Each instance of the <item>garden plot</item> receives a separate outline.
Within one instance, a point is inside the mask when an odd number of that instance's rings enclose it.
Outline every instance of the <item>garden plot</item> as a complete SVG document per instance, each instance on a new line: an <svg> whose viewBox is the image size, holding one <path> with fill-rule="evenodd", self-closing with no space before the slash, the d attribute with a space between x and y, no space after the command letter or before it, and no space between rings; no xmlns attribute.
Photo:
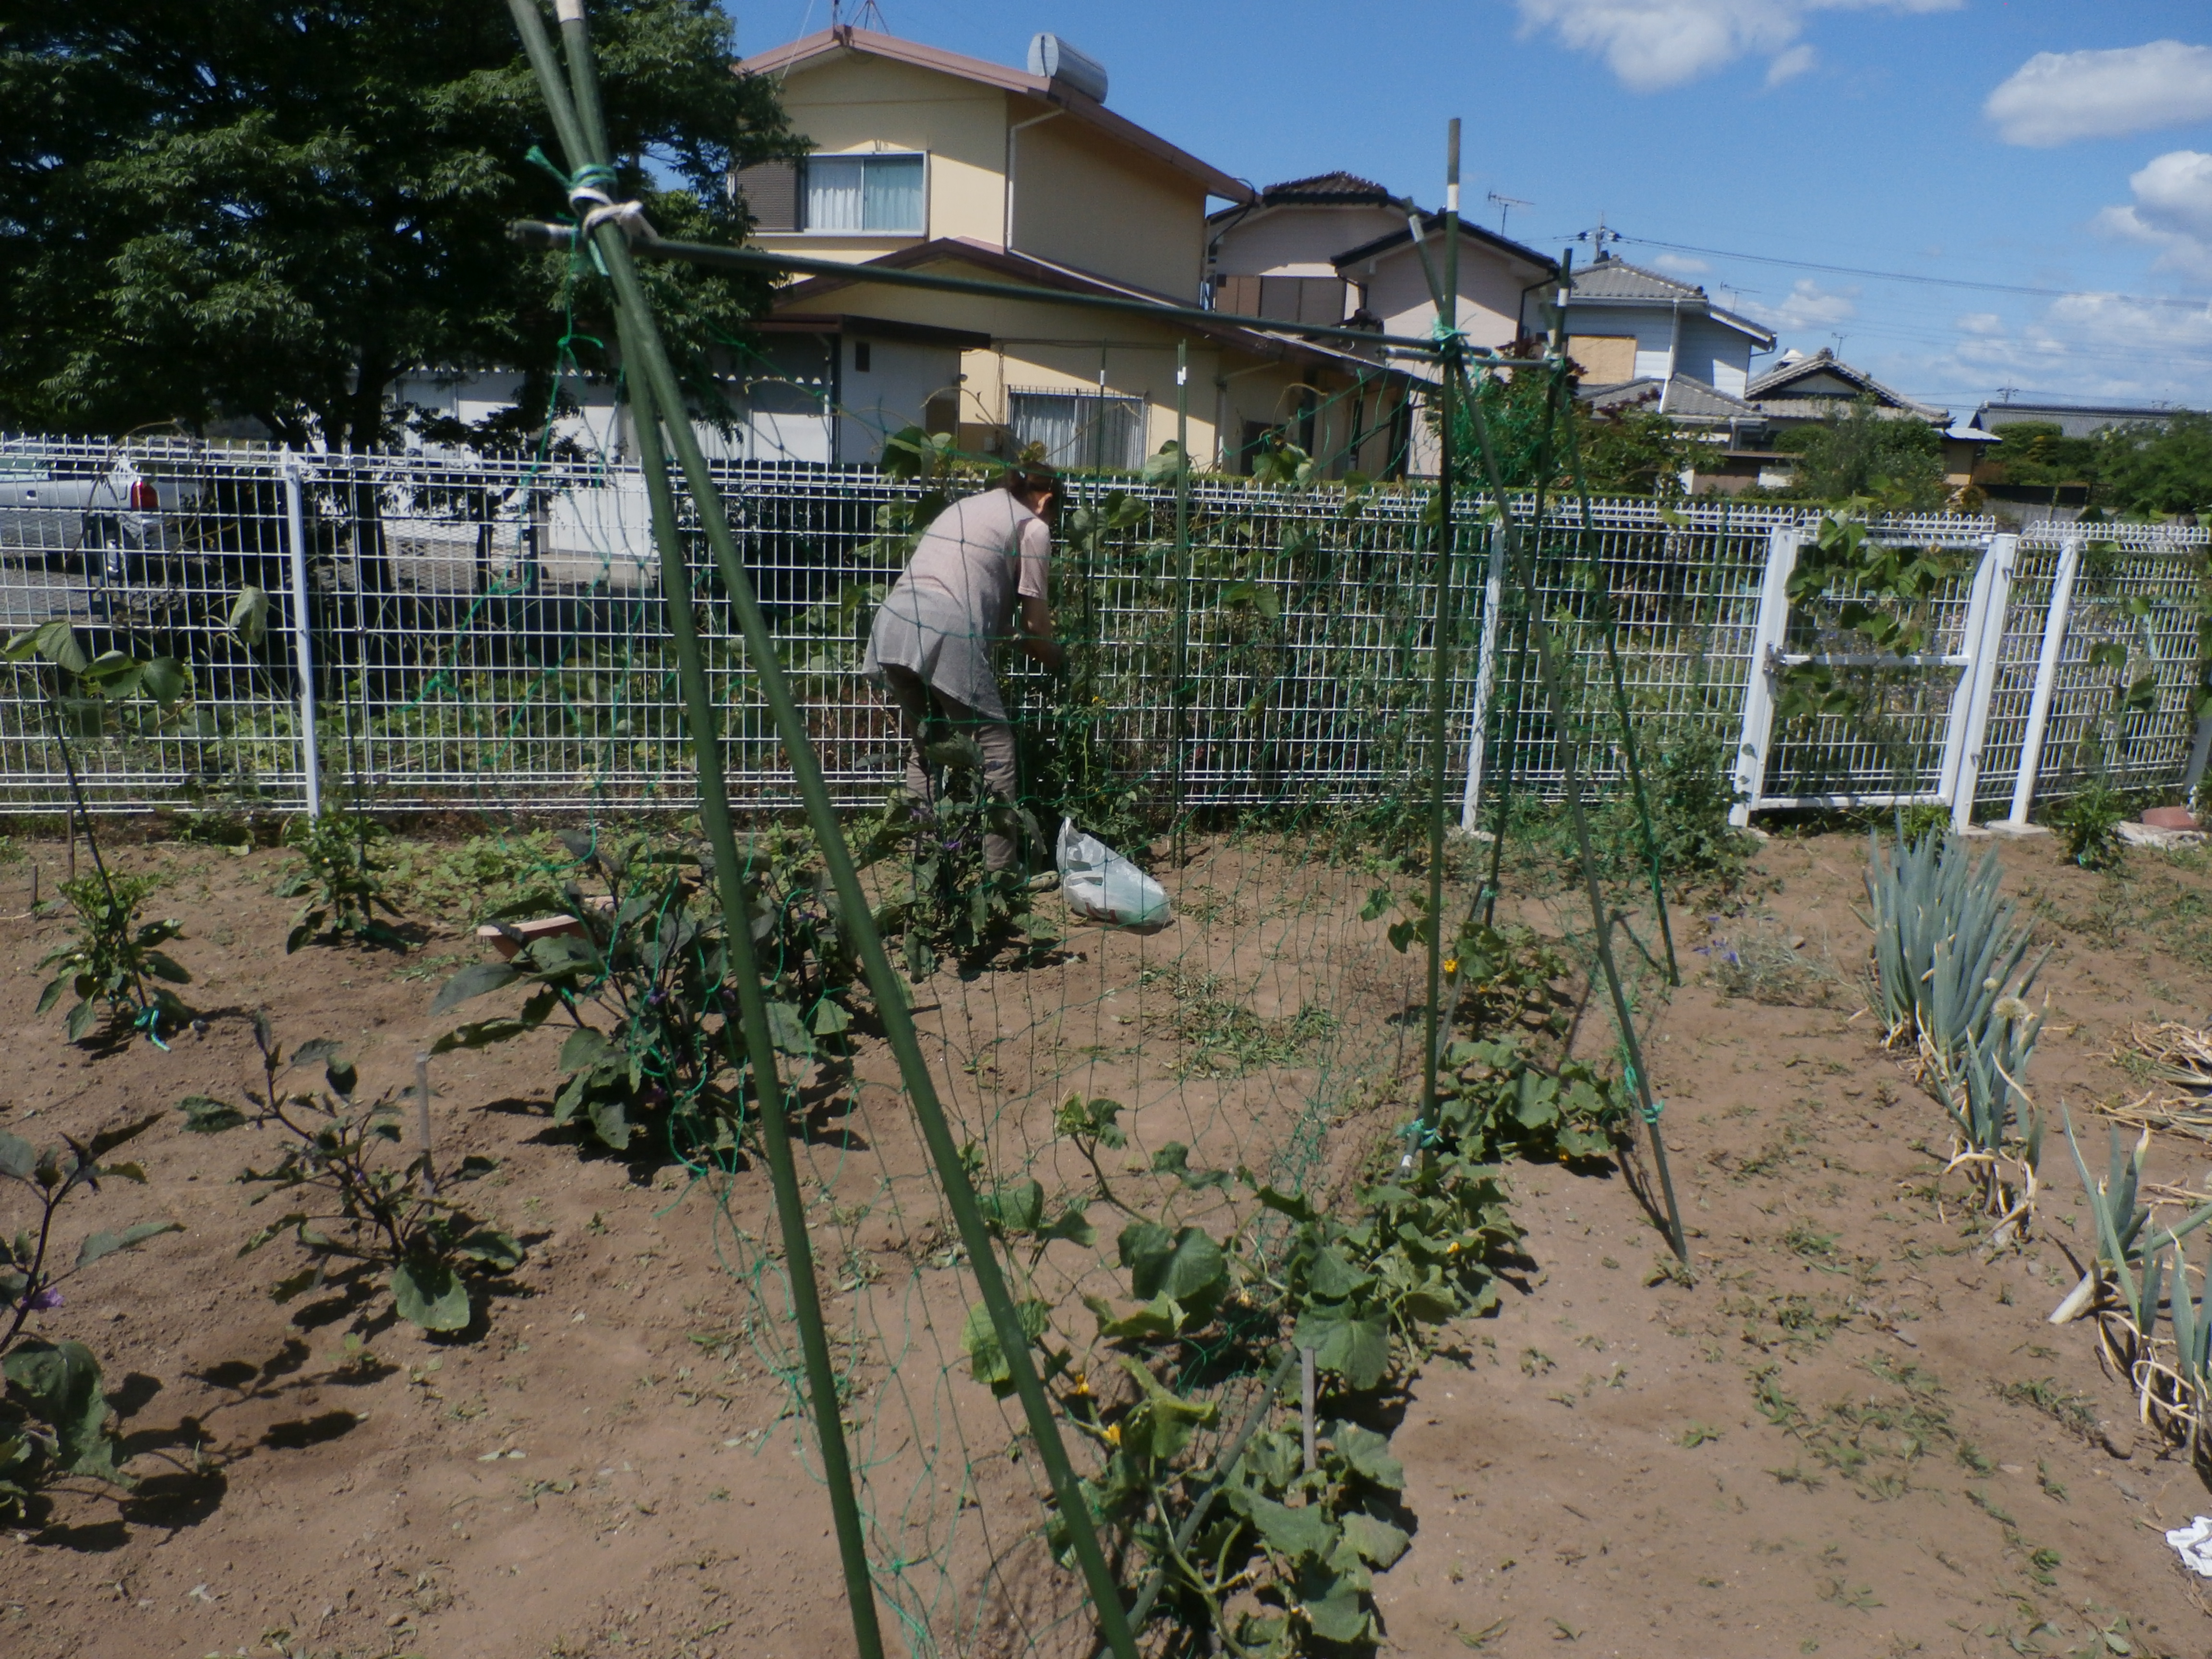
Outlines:
<svg viewBox="0 0 2212 1659"><path fill-rule="evenodd" d="M852 1647L813 1448L798 1425L764 1177L742 1159L725 1183L695 1183L652 1144L616 1155L547 1121L562 1038L550 1029L433 1062L439 1165L489 1159L466 1201L528 1249L471 1330L444 1340L318 1290L279 1305L264 1292L298 1264L275 1247L237 1259L270 1209L234 1182L247 1145L183 1130L185 1096L238 1100L260 1073L243 1011L265 1007L283 1042L337 1042L368 1095L412 1085L415 1056L457 1018L427 1012L435 987L477 957L465 860L448 846L407 844L403 946L281 948L295 907L273 892L289 855L151 842L113 853L118 867L155 877L206 1031L88 1051L31 1012L60 921L23 916L31 863L0 866L15 1042L0 1069L0 1130L40 1143L164 1111L131 1149L148 1182L108 1182L67 1214L72 1231L168 1218L185 1227L90 1268L37 1325L101 1357L136 1491L68 1480L1 1542L0 1620L11 1653L844 1654ZM1989 1256L1961 1180L1941 1181L1948 1122L1864 1016L1863 841L1844 835L1770 844L1741 896L1679 927L1689 983L1658 1015L1650 1050L1692 1237L1694 1281L1669 1272L1664 1237L1602 1160L1505 1164L1510 1214L1527 1237L1500 1256L1498 1310L1431 1329L1435 1350L1361 1413L1404 1469L1404 1554L1371 1576L1386 1644L1404 1652L1699 1654L2201 1652L2206 1612L2159 1534L2212 1505L2184 1455L2138 1424L2132 1391L2101 1368L2088 1325L2048 1326L2091 1224L2062 1137L2045 1152L2043 1207L2027 1247ZM1079 929L1031 960L945 965L915 990L915 1010L953 1117L1002 1192L1032 1179L1052 1203L1103 1181L1136 1208L1170 1194L1177 1218L1226 1235L1252 1201L1236 1167L1344 1202L1370 1155L1395 1156L1419 1030L1418 968L1363 911L1374 877L1257 841L1193 843L1191 864L1166 872L1182 920L1152 939ZM899 1547L931 1563L891 1632L981 1653L1075 1650L1081 1599L1034 1540L1035 1477L958 1336L969 1299L883 1056L861 1030L852 1078L810 1077L804 1170L878 1559ZM2067 1102L2094 1169L2105 1159L2097 1104L2143 1095L2113 1044L2136 1021L2202 1022L2212 1000L2212 877L2193 856L2137 853L2118 875L2081 872L2033 842L2006 848L2007 880L2055 951L2038 984L2053 1000L2029 1083L2041 1103ZM1073 1340L1090 1337L1085 1291L1128 1311L1107 1206L1091 1202L1103 1244L1041 1240L1012 1249ZM1127 1145L1085 1156L1058 1118L1067 1098L1117 1103ZM2203 1191L2202 1144L2159 1137L2152 1182ZM51 893L62 848L30 845Z"/></svg>

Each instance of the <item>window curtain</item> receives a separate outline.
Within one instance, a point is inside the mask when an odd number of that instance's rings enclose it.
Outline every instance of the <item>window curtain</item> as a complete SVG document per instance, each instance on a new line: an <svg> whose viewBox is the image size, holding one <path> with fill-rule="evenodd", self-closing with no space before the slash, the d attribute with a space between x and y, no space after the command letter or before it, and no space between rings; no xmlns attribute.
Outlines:
<svg viewBox="0 0 2212 1659"><path fill-rule="evenodd" d="M861 157L810 157L805 168L805 228L814 231L859 231L864 228L863 209L865 164Z"/></svg>
<svg viewBox="0 0 2212 1659"><path fill-rule="evenodd" d="M881 233L918 233L924 228L922 156L826 156L810 157L806 166L805 228L813 231Z"/></svg>
<svg viewBox="0 0 2212 1659"><path fill-rule="evenodd" d="M1009 398L1009 422L1017 450L1039 444L1047 462L1059 467L1134 470L1143 464L1145 407L1141 398L1085 394L1012 392Z"/></svg>
<svg viewBox="0 0 2212 1659"><path fill-rule="evenodd" d="M864 228L870 231L920 233L923 228L923 158L917 156L869 158L864 167L865 181L862 212Z"/></svg>
<svg viewBox="0 0 2212 1659"><path fill-rule="evenodd" d="M1010 423L1017 451L1026 450L1031 444L1040 445L1046 460L1057 467L1085 464L1077 446L1083 431L1077 396L1015 392L1010 394Z"/></svg>

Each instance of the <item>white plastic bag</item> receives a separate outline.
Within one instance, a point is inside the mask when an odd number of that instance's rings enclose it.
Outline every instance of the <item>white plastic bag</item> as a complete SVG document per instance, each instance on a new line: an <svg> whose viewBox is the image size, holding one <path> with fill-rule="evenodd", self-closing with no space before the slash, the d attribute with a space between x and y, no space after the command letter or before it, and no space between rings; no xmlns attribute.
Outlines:
<svg viewBox="0 0 2212 1659"><path fill-rule="evenodd" d="M1174 921L1171 904L1164 890L1136 866L1065 818L1058 837L1056 857L1063 895L1072 911L1091 919L1144 933L1158 932Z"/></svg>
<svg viewBox="0 0 2212 1659"><path fill-rule="evenodd" d="M2212 1577L2212 1517L2199 1516L2188 1527L2167 1531L2165 1535L2169 1546L2175 1549L2184 1565L2201 1577Z"/></svg>

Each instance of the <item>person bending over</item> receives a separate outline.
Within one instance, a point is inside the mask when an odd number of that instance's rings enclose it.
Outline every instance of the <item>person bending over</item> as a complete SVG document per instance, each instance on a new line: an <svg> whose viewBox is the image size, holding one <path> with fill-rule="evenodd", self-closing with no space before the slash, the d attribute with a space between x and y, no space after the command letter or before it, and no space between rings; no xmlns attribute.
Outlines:
<svg viewBox="0 0 2212 1659"><path fill-rule="evenodd" d="M1012 805L1017 789L1016 744L990 657L995 642L1012 636L1032 658L1057 671L1066 653L1056 640L1049 600L1050 523L1058 495L1057 479L1048 467L1019 465L1009 470L999 486L949 506L924 532L906 568L875 614L866 658L865 670L900 711L906 743L906 788L924 811L935 808L931 770L919 746L923 722L935 714L974 738L982 754L984 784L993 796ZM1017 850L1011 837L992 832L984 838L985 866L994 872L1012 867Z"/></svg>

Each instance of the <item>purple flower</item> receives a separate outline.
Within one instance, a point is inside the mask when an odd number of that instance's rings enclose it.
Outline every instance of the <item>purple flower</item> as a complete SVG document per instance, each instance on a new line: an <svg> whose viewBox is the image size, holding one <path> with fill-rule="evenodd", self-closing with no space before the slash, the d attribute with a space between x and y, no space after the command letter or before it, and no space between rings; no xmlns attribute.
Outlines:
<svg viewBox="0 0 2212 1659"><path fill-rule="evenodd" d="M30 1297L25 1305L32 1311L48 1311L63 1306L64 1299L59 1291L50 1286L38 1291Z"/></svg>

